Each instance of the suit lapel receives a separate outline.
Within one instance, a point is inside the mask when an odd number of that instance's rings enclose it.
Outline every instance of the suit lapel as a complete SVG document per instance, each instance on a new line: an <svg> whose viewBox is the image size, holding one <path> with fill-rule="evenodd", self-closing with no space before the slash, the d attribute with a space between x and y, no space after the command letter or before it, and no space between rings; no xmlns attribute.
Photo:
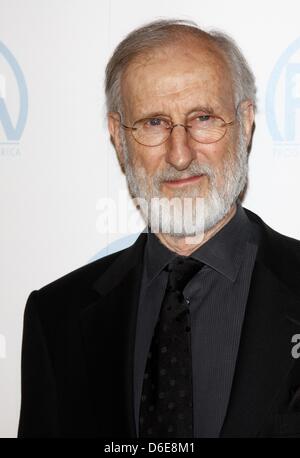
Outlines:
<svg viewBox="0 0 300 458"><path fill-rule="evenodd" d="M94 289L100 294L99 298L82 312L82 323L83 339L87 360L87 368L92 390L91 397L93 401L95 414L102 436L136 437L136 432L134 416L133 370L135 334L140 284L142 271L143 251L146 236L142 233L134 245L121 253L94 285Z"/></svg>
<svg viewBox="0 0 300 458"><path fill-rule="evenodd" d="M267 248L271 246L265 239L261 242L252 277L236 367L227 414L221 433L221 437L245 437L259 435L260 431L271 412L272 406L284 384L285 380L295 361L290 353L292 348L291 339L294 334L299 333L300 325L299 300L283 280L279 278L278 273L282 259L278 249L271 254ZM276 264L277 273L272 267L272 262ZM288 268L291 272L291 264Z"/></svg>

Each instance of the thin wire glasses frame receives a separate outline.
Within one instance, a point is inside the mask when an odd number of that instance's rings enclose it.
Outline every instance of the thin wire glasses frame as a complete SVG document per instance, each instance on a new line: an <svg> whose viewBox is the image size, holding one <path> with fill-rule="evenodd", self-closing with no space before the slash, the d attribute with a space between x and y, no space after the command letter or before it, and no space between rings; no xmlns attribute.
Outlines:
<svg viewBox="0 0 300 458"><path fill-rule="evenodd" d="M190 123L199 118L208 118L217 125L213 129L212 127L210 133L214 129L216 137L210 137L204 138L204 133L208 133L208 128L202 126L197 129L188 124L175 123L169 118L162 116L147 117L135 121L131 127L121 122L121 115L119 112L121 126L125 129L130 131L133 138L136 142L144 146L153 147L159 146L168 140L174 128L179 126L183 127L193 140L203 144L211 144L219 141L226 135L228 127L233 125L236 121L236 117L232 121L226 122L222 117L208 113L203 113L199 114L190 120ZM165 123L165 126L162 131L163 139L157 143L141 141L139 138L138 133L143 125L149 121L160 121ZM203 135L203 139L199 140L200 137L197 138L195 132L196 130ZM238 104L235 114L236 116L238 109L239 105Z"/></svg>

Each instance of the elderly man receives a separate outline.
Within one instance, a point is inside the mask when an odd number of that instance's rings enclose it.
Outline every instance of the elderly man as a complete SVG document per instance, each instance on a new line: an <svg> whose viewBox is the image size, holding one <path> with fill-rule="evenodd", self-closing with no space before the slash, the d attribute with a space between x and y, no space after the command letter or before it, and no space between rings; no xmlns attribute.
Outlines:
<svg viewBox="0 0 300 458"><path fill-rule="evenodd" d="M82 436L163 438L285 436L300 436L300 366L295 345L300 332L300 243L268 227L258 216L242 207L240 199L247 183L247 166L254 122L256 88L253 75L239 49L229 37L221 33L207 33L190 22L162 20L151 23L130 33L119 45L107 65L106 88L109 130L132 197L138 200L147 227L132 246L83 267L32 293L27 302L24 325L22 368L22 404L19 431L19 437L78 437Z"/></svg>

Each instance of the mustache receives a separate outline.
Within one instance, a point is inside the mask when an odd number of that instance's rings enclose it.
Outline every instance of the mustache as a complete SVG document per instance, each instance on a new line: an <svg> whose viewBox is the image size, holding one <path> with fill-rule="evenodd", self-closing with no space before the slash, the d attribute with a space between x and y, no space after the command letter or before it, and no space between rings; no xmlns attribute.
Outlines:
<svg viewBox="0 0 300 458"><path fill-rule="evenodd" d="M178 170L173 167L169 165L163 170L157 172L153 177L153 184L157 186L161 184L162 182L176 180L185 179L193 176L206 175L213 179L215 176L215 172L213 168L207 164L191 163L188 168L182 171Z"/></svg>

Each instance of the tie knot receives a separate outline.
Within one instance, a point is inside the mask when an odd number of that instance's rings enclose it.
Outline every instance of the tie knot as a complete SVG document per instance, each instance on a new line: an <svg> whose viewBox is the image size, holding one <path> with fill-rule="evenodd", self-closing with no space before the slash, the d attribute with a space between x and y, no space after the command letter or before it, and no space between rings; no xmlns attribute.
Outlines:
<svg viewBox="0 0 300 458"><path fill-rule="evenodd" d="M168 283L171 288L175 290L182 291L186 285L199 270L203 267L203 263L190 257L177 256L167 265L167 270L169 273L169 278Z"/></svg>

